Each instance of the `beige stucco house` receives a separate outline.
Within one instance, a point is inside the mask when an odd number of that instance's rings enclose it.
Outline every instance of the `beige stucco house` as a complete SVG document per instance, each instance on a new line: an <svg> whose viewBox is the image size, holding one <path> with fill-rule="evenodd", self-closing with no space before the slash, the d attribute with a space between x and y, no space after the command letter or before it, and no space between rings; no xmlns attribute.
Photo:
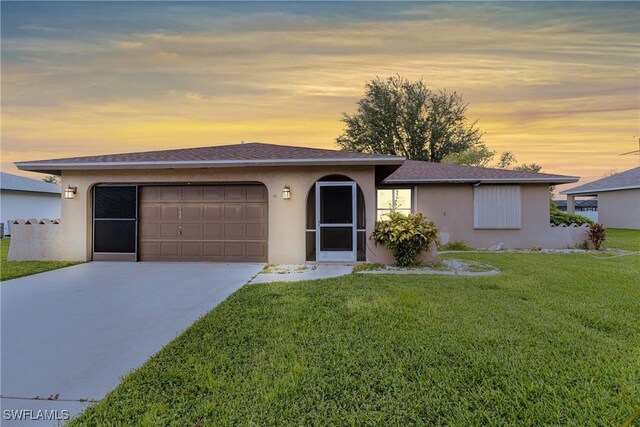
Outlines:
<svg viewBox="0 0 640 427"><path fill-rule="evenodd" d="M597 197L598 205L598 222L609 228L640 229L640 166L626 171L567 190L560 192L567 195L567 211L573 213L575 209L575 197Z"/></svg>
<svg viewBox="0 0 640 427"><path fill-rule="evenodd" d="M257 143L23 162L16 163L18 169L61 175L64 193L59 250L55 258L73 260L202 261L293 263L317 262L390 262L391 258L384 248L375 246L369 238L376 220L391 210L425 213L440 228L442 241L462 240L471 246L482 247L501 245L506 248L570 247L583 240L582 230L553 228L549 224L549 185L576 182L575 177L412 161L399 157Z"/></svg>

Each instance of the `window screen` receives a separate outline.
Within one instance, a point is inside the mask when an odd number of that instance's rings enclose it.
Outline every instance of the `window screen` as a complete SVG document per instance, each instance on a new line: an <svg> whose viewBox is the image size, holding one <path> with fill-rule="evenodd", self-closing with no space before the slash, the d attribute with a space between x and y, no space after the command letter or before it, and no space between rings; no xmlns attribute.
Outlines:
<svg viewBox="0 0 640 427"><path fill-rule="evenodd" d="M112 219L135 219L136 215L136 206L137 202L136 191L136 187L131 186L125 187L96 187L94 192L95 202L95 218Z"/></svg>
<svg viewBox="0 0 640 427"><path fill-rule="evenodd" d="M94 236L95 242L94 252L125 253L131 253L135 252L136 224L135 220L101 220L95 222Z"/></svg>
<svg viewBox="0 0 640 427"><path fill-rule="evenodd" d="M517 229L521 228L522 215L521 198L521 187L517 185L483 185L474 188L474 228L479 229Z"/></svg>
<svg viewBox="0 0 640 427"><path fill-rule="evenodd" d="M137 186L96 186L93 191L94 203L94 252L101 253L136 253L137 225Z"/></svg>

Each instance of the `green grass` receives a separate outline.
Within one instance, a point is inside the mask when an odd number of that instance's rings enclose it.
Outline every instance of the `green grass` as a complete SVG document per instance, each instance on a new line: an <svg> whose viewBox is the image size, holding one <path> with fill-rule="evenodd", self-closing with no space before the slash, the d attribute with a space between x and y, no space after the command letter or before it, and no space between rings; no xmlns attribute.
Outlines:
<svg viewBox="0 0 640 427"><path fill-rule="evenodd" d="M190 426L229 425L619 425L640 408L640 267L637 256L595 258L588 254L456 253L454 258L496 265L503 273L490 277L461 277L350 275L330 280L245 286L200 320L121 383L114 391L70 425L138 425Z"/></svg>
<svg viewBox="0 0 640 427"><path fill-rule="evenodd" d="M604 243L604 246L611 249L623 249L633 251L640 251L640 230L622 229L615 229L611 228L607 230L607 238Z"/></svg>
<svg viewBox="0 0 640 427"><path fill-rule="evenodd" d="M25 276L79 264L79 262L55 261L7 261L10 239L4 238L0 240L0 281L3 281Z"/></svg>

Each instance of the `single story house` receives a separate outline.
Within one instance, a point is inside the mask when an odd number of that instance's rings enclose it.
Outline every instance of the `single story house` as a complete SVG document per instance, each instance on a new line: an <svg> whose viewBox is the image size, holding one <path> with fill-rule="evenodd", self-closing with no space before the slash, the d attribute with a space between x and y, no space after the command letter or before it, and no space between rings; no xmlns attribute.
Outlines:
<svg viewBox="0 0 640 427"><path fill-rule="evenodd" d="M609 228L640 229L640 166L632 169L619 173L561 192L567 196L567 211L571 213L575 212L576 197L597 197L598 207L598 222Z"/></svg>
<svg viewBox="0 0 640 427"><path fill-rule="evenodd" d="M61 259L80 260L197 261L303 263L307 261L332 262L392 262L390 254L369 239L377 218L394 209L410 212L422 212L440 228L442 240L462 240L474 247L487 247L499 244L506 248L569 247L584 240L583 230L552 228L549 222L549 185L577 182L575 177L414 161L402 157L257 143L22 162L16 163L18 169L61 175L65 195L62 208Z"/></svg>
<svg viewBox="0 0 640 427"><path fill-rule="evenodd" d="M60 185L49 183L7 173L0 172L0 222L4 224L4 235L10 235L11 222L16 219L42 218L55 219L60 218L61 212L61 194Z"/></svg>

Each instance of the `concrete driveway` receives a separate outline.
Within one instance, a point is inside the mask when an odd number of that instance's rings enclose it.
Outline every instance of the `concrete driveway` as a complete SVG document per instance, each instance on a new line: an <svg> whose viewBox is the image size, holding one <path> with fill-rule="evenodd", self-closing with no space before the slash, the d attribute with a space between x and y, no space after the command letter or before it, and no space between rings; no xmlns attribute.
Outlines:
<svg viewBox="0 0 640 427"><path fill-rule="evenodd" d="M86 407L85 399L100 400L119 383L121 377L140 365L194 322L242 286L262 269L263 264L179 263L125 263L103 262L84 264L4 282L0 285L1 313L1 329L0 344L2 425L30 426L36 424L33 418L66 418L66 410L72 417ZM39 425L55 425L54 421L39 419ZM8 420L16 417L28 418L24 421Z"/></svg>

